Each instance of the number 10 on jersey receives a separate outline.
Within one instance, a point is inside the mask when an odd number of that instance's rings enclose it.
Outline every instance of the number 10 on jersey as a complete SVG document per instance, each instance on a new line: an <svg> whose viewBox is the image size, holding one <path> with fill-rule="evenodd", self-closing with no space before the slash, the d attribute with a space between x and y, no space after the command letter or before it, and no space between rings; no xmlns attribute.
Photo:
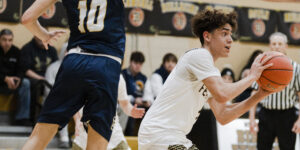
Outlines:
<svg viewBox="0 0 300 150"><path fill-rule="evenodd" d="M87 0L80 0L78 4L78 9L80 10L79 19L79 24L78 29L79 29L81 33L90 32L99 32L103 30L104 26L104 20L106 13L107 4L107 0L91 0L90 4L90 8L88 11L87 4ZM84 22L86 22L87 32L84 27Z"/></svg>

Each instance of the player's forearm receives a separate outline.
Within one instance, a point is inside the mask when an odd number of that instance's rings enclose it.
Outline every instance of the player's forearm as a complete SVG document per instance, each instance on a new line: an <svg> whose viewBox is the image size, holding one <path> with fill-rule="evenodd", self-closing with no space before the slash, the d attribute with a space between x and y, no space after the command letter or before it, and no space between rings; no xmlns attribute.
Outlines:
<svg viewBox="0 0 300 150"><path fill-rule="evenodd" d="M255 83L255 79L256 78L252 77L249 76L237 82L233 83L225 83L226 85L222 88L223 92L222 90L223 93L228 93L228 99L231 100L238 96L239 95L249 87L251 86L254 81Z"/></svg>
<svg viewBox="0 0 300 150"><path fill-rule="evenodd" d="M223 104L224 107L221 106L221 104L219 104L216 101L212 103L211 107L214 112L215 115L217 120L222 124L226 124L239 117L246 112L251 108L254 106L266 96L266 94L261 92L259 92L253 95L249 98L244 101L240 102L241 103L236 103L228 105ZM220 108L217 108L218 107Z"/></svg>
<svg viewBox="0 0 300 150"><path fill-rule="evenodd" d="M22 17L22 24L33 34L42 40L47 39L48 39L47 36L48 36L46 30L39 24L38 19L45 11L46 9L55 4L56 0L36 0L30 8L28 8Z"/></svg>
<svg viewBox="0 0 300 150"><path fill-rule="evenodd" d="M38 21L33 21L35 22L22 23L33 35L37 37L41 40L44 41L44 40L49 38L47 33L46 29L41 26Z"/></svg>
<svg viewBox="0 0 300 150"><path fill-rule="evenodd" d="M120 106L125 113L126 115L131 116L131 111L133 107L129 101L125 100L120 100L119 102Z"/></svg>
<svg viewBox="0 0 300 150"><path fill-rule="evenodd" d="M204 83L211 93L213 95L214 99L220 103L224 103L228 101L233 99L249 87L255 80L255 78L251 76L249 76L237 82L233 83L225 83L222 79L221 77L212 77L216 79L203 80Z"/></svg>

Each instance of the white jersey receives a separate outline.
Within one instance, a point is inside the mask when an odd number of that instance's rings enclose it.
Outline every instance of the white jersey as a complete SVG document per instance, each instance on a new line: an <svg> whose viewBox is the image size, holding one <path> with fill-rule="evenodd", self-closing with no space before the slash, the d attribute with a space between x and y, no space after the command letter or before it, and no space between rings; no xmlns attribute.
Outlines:
<svg viewBox="0 0 300 150"><path fill-rule="evenodd" d="M138 137L139 147L140 150L146 150L150 149L161 150L166 150L170 144L171 145L179 144L188 147L192 146L192 143L185 137L190 131L204 104L210 96L210 93L203 83L202 80L212 76L220 76L220 72L214 65L213 58L209 51L203 48L201 49L195 49L185 53L171 73L163 86L162 90L146 114L141 124Z"/></svg>
<svg viewBox="0 0 300 150"><path fill-rule="evenodd" d="M118 115L116 115L115 122L110 140L107 147L107 150L113 150L119 144L123 141L126 143L127 143L125 138L121 127L119 122ZM121 101L125 100L129 101L129 96L128 98L126 87L126 83L122 75L120 75L119 85L118 92L118 101L123 100ZM83 128L79 134L79 136L76 136L74 140L75 143L84 150L86 149L87 143L87 134ZM81 110L81 116L82 114L82 108ZM129 147L128 150L131 150Z"/></svg>

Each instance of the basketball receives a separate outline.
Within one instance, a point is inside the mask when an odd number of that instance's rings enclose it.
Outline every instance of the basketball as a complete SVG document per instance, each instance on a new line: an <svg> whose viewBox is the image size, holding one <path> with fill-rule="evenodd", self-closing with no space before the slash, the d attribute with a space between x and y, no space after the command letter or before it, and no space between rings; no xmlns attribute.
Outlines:
<svg viewBox="0 0 300 150"><path fill-rule="evenodd" d="M261 76L257 82L261 88L265 89L265 90L273 92L278 92L285 88L290 82L292 80L293 74L293 68L291 60L286 56L278 52L269 52L268 51L267 56L273 56L270 60L265 63L266 64L273 63L273 66L270 67L264 70Z"/></svg>

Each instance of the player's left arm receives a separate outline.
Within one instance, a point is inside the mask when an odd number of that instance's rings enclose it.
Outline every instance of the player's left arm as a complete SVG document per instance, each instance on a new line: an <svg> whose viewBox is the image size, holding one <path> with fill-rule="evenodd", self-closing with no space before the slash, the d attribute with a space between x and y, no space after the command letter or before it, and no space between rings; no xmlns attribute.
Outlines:
<svg viewBox="0 0 300 150"><path fill-rule="evenodd" d="M297 121L295 122L293 127L292 130L292 131L296 133L300 133L300 113L299 113ZM296 93L298 94L298 97L300 97L300 92ZM299 106L300 109L300 102L298 102Z"/></svg>
<svg viewBox="0 0 300 150"><path fill-rule="evenodd" d="M254 106L265 97L270 94L272 93L264 90L260 89L258 91L247 99L241 102L231 104L221 103L212 98L209 99L208 102L218 122L224 125L239 117L246 112L251 108Z"/></svg>
<svg viewBox="0 0 300 150"><path fill-rule="evenodd" d="M48 49L48 44L53 40L57 40L61 35L62 34L66 32L64 31L56 31L48 32L45 28L41 26L38 20L39 17L52 5L54 5L57 0L36 0L26 11L23 15L22 18L22 23L32 34L36 36L43 41L44 46Z"/></svg>

